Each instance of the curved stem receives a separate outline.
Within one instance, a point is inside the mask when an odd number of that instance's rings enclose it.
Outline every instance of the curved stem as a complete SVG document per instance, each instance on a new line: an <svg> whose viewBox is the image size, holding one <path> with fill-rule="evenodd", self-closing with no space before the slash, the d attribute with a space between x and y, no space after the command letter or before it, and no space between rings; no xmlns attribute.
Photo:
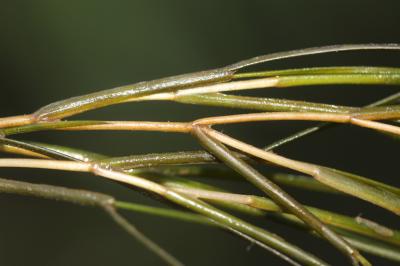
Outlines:
<svg viewBox="0 0 400 266"><path fill-rule="evenodd" d="M335 114L319 113L277 112L273 113L267 112L269 113L260 113L244 114L206 118L200 119L193 122L194 125L211 125L224 124L239 123L259 121L296 120L319 121L342 123L348 123L363 127L369 128L394 134L400 135L400 127L369 120L361 119L366 116L369 119L379 119L375 116L369 116L368 112L361 114L357 113L353 114ZM393 116L396 117L400 117L400 114L397 110Z"/></svg>
<svg viewBox="0 0 400 266"><path fill-rule="evenodd" d="M173 99L175 101L181 103L201 105L234 108L241 109L265 111L284 112L315 112L338 113L342 113L354 111L358 109L357 108L327 104L315 103L282 99L268 98L254 97L231 95L219 93L209 93L207 94L203 94L184 96L180 96Z"/></svg>
<svg viewBox="0 0 400 266"><path fill-rule="evenodd" d="M267 62L290 58L298 57L302 56L320 54L338 52L348 51L367 50L400 50L400 44L344 44L342 45L336 45L316 47L288 51L284 52L280 52L259 56L238 62L227 67L228 69L233 70L238 70L250 66Z"/></svg>
<svg viewBox="0 0 400 266"><path fill-rule="evenodd" d="M96 164L80 162L61 161L34 159L0 159L0 167L12 167L35 168L51 169L71 171L89 172L109 179L138 187L157 194L177 204L204 215L212 219L246 235L252 237L277 250L308 265L326 265L326 263L314 256L289 243L277 236L231 215L221 211L201 201L182 195L163 186L157 183L144 179L140 177L102 168Z"/></svg>
<svg viewBox="0 0 400 266"><path fill-rule="evenodd" d="M315 67L301 68L278 70L273 70L258 72L250 72L240 73L234 74L233 79L249 78L255 78L275 76L301 75L332 74L400 74L400 69L395 67L380 67L358 66L336 66L334 67Z"/></svg>
<svg viewBox="0 0 400 266"><path fill-rule="evenodd" d="M368 261L359 254L357 250L354 249L339 236L330 229L293 198L250 166L230 152L226 147L208 137L201 127L194 127L193 133L204 147L211 152L222 161L268 195L270 197L278 204L295 215L341 251L350 257L353 261L357 261L364 265L370 265Z"/></svg>
<svg viewBox="0 0 400 266"><path fill-rule="evenodd" d="M148 238L135 227L119 214L117 212L114 207L115 203L115 199L108 195L100 193L83 190L74 189L42 184L34 184L26 182L11 180L0 178L0 193L10 193L28 196L32 196L59 201L63 201L86 206L94 206L102 208L114 221L132 236L143 244L147 248L164 260L167 264L175 266L184 265L155 243Z"/></svg>
<svg viewBox="0 0 400 266"><path fill-rule="evenodd" d="M325 129L332 126L335 126L335 124L329 123L321 123L316 126L310 127L304 130L302 130L285 138L279 140L265 147L264 150L269 151L270 151L277 148L281 146L289 143L293 141L301 138L315 133L323 129ZM367 107L373 107L378 106L385 105L397 102L400 98L400 92L398 92L375 102L366 106Z"/></svg>
<svg viewBox="0 0 400 266"><path fill-rule="evenodd" d="M400 215L400 199L399 195L392 192L381 187L376 187L372 185L356 179L349 178L339 172L333 171L331 169L313 164L307 163L286 158L271 152L267 152L263 150L225 135L209 128L204 128L204 131L211 137L225 144L252 155L263 159L269 162L312 176L317 180L322 183L343 192L360 198L389 210L398 215Z"/></svg>

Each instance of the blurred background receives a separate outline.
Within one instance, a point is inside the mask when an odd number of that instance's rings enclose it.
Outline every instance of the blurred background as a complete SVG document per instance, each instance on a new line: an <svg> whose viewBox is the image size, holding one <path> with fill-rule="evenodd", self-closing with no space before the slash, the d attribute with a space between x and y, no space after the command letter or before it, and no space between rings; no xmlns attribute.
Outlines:
<svg viewBox="0 0 400 266"><path fill-rule="evenodd" d="M69 97L131 83L222 66L249 57L279 51L331 44L400 42L400 2L396 1L182 1L64 1L40 0L36 1L1 1L0 14L0 117L29 113L48 103ZM0 265L12 266L33 265L162 265L161 261L114 224L101 210L45 200L2 194L0 198ZM340 126L301 140L275 151L291 158L313 162L360 174L399 186L397 147L396 141L371 131L350 126ZM160 218L124 212L125 216L153 239L188 265L285 265L281 260L222 230ZM41 132L14 137L19 139L40 141L85 149L114 156L195 149L201 147L190 136L168 133L130 132ZM147 102L114 106L76 116L75 119L185 121L205 116L236 113L229 109L194 106L162 102ZM260 90L240 94L285 98L357 106L364 105L398 91L399 87L367 86L322 86L318 87ZM88 189L112 194L118 199L160 206L166 205L125 187L90 175L39 170L1 169L0 177ZM261 69L276 69L305 66L356 65L399 66L400 52L349 52L285 60L264 65ZM305 192L293 189L286 189L303 203L355 216L361 215L398 228L398 217L354 198ZM265 145L313 124L306 122L273 122L224 127L225 132L259 146ZM304 233L270 221L249 219L338 265L343 265L347 260L327 244ZM220 181L221 185L239 192L260 193L249 185L239 182L233 185ZM390 262L368 256L377 265L390 265ZM264 173L278 169L264 168Z"/></svg>

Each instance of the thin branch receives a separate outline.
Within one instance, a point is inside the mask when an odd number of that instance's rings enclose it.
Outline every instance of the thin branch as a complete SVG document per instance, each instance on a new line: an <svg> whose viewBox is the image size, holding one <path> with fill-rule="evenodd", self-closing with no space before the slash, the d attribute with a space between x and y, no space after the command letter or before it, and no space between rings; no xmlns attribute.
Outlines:
<svg viewBox="0 0 400 266"><path fill-rule="evenodd" d="M26 182L11 180L0 178L0 193L9 193L37 197L59 201L63 201L86 206L94 206L102 208L115 222L150 250L170 265L179 266L184 265L159 246L149 239L118 213L116 211L114 207L115 199L108 195L100 193L83 190L73 189L56 186L41 184L34 184Z"/></svg>
<svg viewBox="0 0 400 266"><path fill-rule="evenodd" d="M190 132L191 128L190 123L168 122L158 122L136 121L105 121L105 123L96 125L77 126L73 127L61 128L63 130L117 130L140 131L150 131L171 132L175 132L186 133Z"/></svg>
<svg viewBox="0 0 400 266"><path fill-rule="evenodd" d="M255 79L235 81L220 83L191 88L187 88L170 92L149 95L137 98L128 99L127 101L158 100L179 100L180 97L221 92L238 91L264 88L283 87L305 86L320 85L345 84L355 84L359 85L363 84L368 85L378 84L383 85L400 85L400 74L377 74L334 74L302 75L293 75L261 78Z"/></svg>
<svg viewBox="0 0 400 266"><path fill-rule="evenodd" d="M193 122L194 125L212 125L223 124L238 123L260 121L295 120L320 121L340 123L348 123L360 126L390 133L400 135L400 127L395 126L373 121L356 118L358 117L362 117L362 115L344 114L333 114L319 113L277 112L275 113L260 113L244 114L206 118L200 119ZM396 118L400 117L400 113L396 113ZM379 118L375 117L373 118L377 119Z"/></svg>
<svg viewBox="0 0 400 266"><path fill-rule="evenodd" d="M225 144L257 157L261 158L269 162L297 171L307 174L326 185L348 194L355 196L375 204L393 212L398 215L400 215L400 196L382 187L376 187L356 179L352 179L340 173L340 171L334 171L331 169L313 164L307 163L286 158L271 152L267 152L263 150L225 135L209 128L202 129L211 137Z"/></svg>
<svg viewBox="0 0 400 266"><path fill-rule="evenodd" d="M154 215L214 226L218 226L224 229L228 230L274 254L293 265L299 265L287 256L276 250L251 237L244 234L239 231L232 229L203 216L186 212L176 210L145 206L128 202L117 201L111 196L96 192L67 188L56 186L31 183L11 180L0 178L0 193L6 193L23 195L68 202L85 206L96 206L101 208L107 212L114 221L130 234L170 265L183 265L177 260L160 247L154 243L139 231L114 209L117 208Z"/></svg>
<svg viewBox="0 0 400 266"><path fill-rule="evenodd" d="M288 143L306 136L308 136L328 127L335 126L335 124L329 123L321 123L316 126L310 127L304 130L302 130L285 138L279 140L265 147L264 150L269 151L270 151ZM396 102L400 99L400 92L398 92L375 102L364 107L372 107L390 104Z"/></svg>
<svg viewBox="0 0 400 266"><path fill-rule="evenodd" d="M209 93L207 94L202 94L176 97L174 101L181 103L201 105L233 108L238 109L242 109L263 111L286 112L315 112L338 113L343 113L355 111L357 108L327 104L316 103L301 101L297 101L284 99L268 98L254 97L231 95L219 93Z"/></svg>
<svg viewBox="0 0 400 266"><path fill-rule="evenodd" d="M352 113L329 113L309 112L305 113L299 112L280 112L254 113L215 117L211 117L199 119L191 123L167 122L153 122L131 121L65 121L44 123L11 128L7 128L2 130L3 135L8 136L8 135L24 133L47 129L68 130L141 130L151 131L172 132L189 133L193 125L209 125L250 122L255 121L297 120L318 121L341 123L348 123L360 126L390 133L400 135L400 127L399 127L369 120L390 119L396 119L400 118L400 108L394 107L379 109L362 110Z"/></svg>
<svg viewBox="0 0 400 266"><path fill-rule="evenodd" d="M15 158L11 159L0 159L0 167L34 168L49 169L69 171L80 172L87 172L107 178L116 181L131 185L151 191L158 194L163 195L166 189L162 186L158 184L133 175L129 175L119 172L117 172L102 168L97 165L89 163L83 162L61 161L37 159L20 159Z"/></svg>
<svg viewBox="0 0 400 266"><path fill-rule="evenodd" d="M393 44L372 44L350 44L336 45L316 47L288 51L284 52L280 52L259 56L244 60L229 66L228 65L228 69L238 70L247 67L258 64L289 58L311 55L339 52L347 51L368 50L400 50L400 45L395 43Z"/></svg>
<svg viewBox="0 0 400 266"><path fill-rule="evenodd" d="M130 203L116 202L115 205L125 209L129 209L140 212L161 217L170 218L187 222L190 222L199 224L216 226L218 224L202 216L182 211L160 208L139 205ZM379 241L368 238L362 238L358 235L350 233L346 231L340 231L340 234L352 245L362 251L378 256L396 261L400 261L400 254L398 248L390 245L384 245ZM297 219L295 220L291 219L286 215L276 215L276 217L286 222L292 222L305 228L305 225ZM259 245L261 243L257 241L255 244ZM249 241L254 242L254 239Z"/></svg>
<svg viewBox="0 0 400 266"><path fill-rule="evenodd" d="M273 70L258 72L249 72L234 74L234 79L249 78L255 78L275 76L300 75L330 74L400 74L400 68L392 67L376 67L354 66L335 66L333 67L315 67L301 68L278 70Z"/></svg>
<svg viewBox="0 0 400 266"><path fill-rule="evenodd" d="M218 188L212 187L212 189L196 188L191 185L178 182L172 183L162 182L167 186L178 192L194 197L203 199L221 205L230 209L252 215L260 216L260 215L264 216L265 212L253 211L248 211L241 207L237 208L239 203L255 209L270 212L281 212L287 214L288 212L284 209L280 208L277 204L270 200L265 198L251 195L231 193L222 191ZM353 232L386 242L395 245L400 246L400 231L391 229L374 222L365 219L358 216L355 218L308 206L304 207L326 224L338 228L344 229L348 231ZM290 214L293 219L301 220Z"/></svg>
<svg viewBox="0 0 400 266"><path fill-rule="evenodd" d="M234 172L222 168L188 165L182 166L182 164L199 164L220 163L220 161L206 151L194 151L163 153L158 153L142 155L135 155L110 158L104 155L73 148L34 142L18 141L17 149L6 149L6 151L19 154L26 154L32 152L40 153L44 156L48 155L52 158L72 158L72 160L95 163L105 167L110 167L122 170L129 173L144 174L161 174L187 176L219 177L233 177ZM304 189L309 189L316 191L339 193L340 191L334 190L311 178L284 174L280 174L269 177L274 181L281 184L298 187ZM358 183L364 183L374 187L378 187L400 195L400 188L395 187L364 177L335 169L329 167L329 170L334 172L349 179L353 179ZM253 157L251 158L242 153L234 153L242 159L253 164L257 162L269 163L264 160L259 160ZM7 142L11 145L16 145L12 142ZM173 167L164 167L168 165L173 165ZM4 147L0 144L0 150Z"/></svg>
<svg viewBox="0 0 400 266"><path fill-rule="evenodd" d="M132 175L128 175L124 173L105 169L95 164L80 162L58 161L35 159L0 159L0 167L14 167L54 169L59 170L88 172L116 181L135 186L155 193L177 204L204 215L235 230L239 231L248 236L252 237L277 250L304 263L311 265L326 265L326 263L316 257L293 245L292 245L281 238L260 228L254 226L227 213L221 211L203 202L180 194L154 182Z"/></svg>
<svg viewBox="0 0 400 266"><path fill-rule="evenodd" d="M25 125L33 123L34 120L33 115L21 115L19 116L15 116L0 118L0 128L12 127Z"/></svg>
<svg viewBox="0 0 400 266"><path fill-rule="evenodd" d="M150 250L155 253L163 259L167 264L177 266L183 266L184 264L179 261L163 249L158 245L152 241L142 233L117 212L114 208L109 206L105 206L104 209L113 219L118 225L131 235L137 239L142 243Z"/></svg>
<svg viewBox="0 0 400 266"><path fill-rule="evenodd" d="M350 258L355 264L370 265L369 262L339 236L330 229L311 213L293 198L249 165L233 154L225 147L221 144L209 138L205 133L206 131L200 127L194 127L193 132L203 146L227 165L240 174L245 178L263 191L278 204L295 215L316 231L333 245Z"/></svg>
<svg viewBox="0 0 400 266"><path fill-rule="evenodd" d="M224 68L216 69L180 75L144 82L137 83L118 87L117 88L100 91L59 101L45 106L34 112L34 123L45 121L52 121L81 113L87 111L127 101L131 99L157 93L161 93L194 86L199 85L230 80L233 72Z"/></svg>
<svg viewBox="0 0 400 266"><path fill-rule="evenodd" d="M140 131L150 131L171 132L186 133L190 131L190 123L168 122L159 122L137 121L96 121L76 120L74 121L61 121L41 123L17 127L6 128L1 131L6 136L17 134L46 130L66 130L77 131L86 130L107 130Z"/></svg>

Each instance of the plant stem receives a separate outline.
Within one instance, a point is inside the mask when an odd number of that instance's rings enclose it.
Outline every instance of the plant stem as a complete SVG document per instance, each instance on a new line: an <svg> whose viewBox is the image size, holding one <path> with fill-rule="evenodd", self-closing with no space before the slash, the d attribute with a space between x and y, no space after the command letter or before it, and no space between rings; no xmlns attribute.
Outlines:
<svg viewBox="0 0 400 266"><path fill-rule="evenodd" d="M338 113L343 113L357 110L356 108L326 104L314 103L300 101L296 101L283 99L267 98L253 97L230 95L219 93L209 93L207 94L200 94L185 96L180 96L175 98L174 101L182 103L186 103L200 105L215 106L233 108L264 111L291 112L315 112Z"/></svg>
<svg viewBox="0 0 400 266"><path fill-rule="evenodd" d="M328 168L295 160L289 159L271 152L267 152L263 150L242 142L209 128L204 128L204 129L210 137L237 149L275 164L310 175L322 183L343 192L360 198L375 204L393 212L398 215L400 215L400 196L394 193L381 187L376 187L358 180L346 177L338 172L333 171Z"/></svg>
<svg viewBox="0 0 400 266"><path fill-rule="evenodd" d="M161 182L166 186L169 187L178 192L194 197L215 203L236 211L243 212L247 214L259 216L265 216L265 212L275 212L288 213L285 209L280 208L277 204L267 198L250 195L230 193L226 192L214 187L206 187L196 184L183 182L174 180L171 181L167 178ZM395 245L400 246L400 233L399 231L388 228L364 218L357 217L355 218L308 206L304 207L323 222L335 228L339 228L390 243ZM293 219L302 221L291 214L287 214ZM249 207L248 209L238 205L245 205ZM363 218L363 223L358 221ZM368 221L368 225L365 221L364 220ZM251 210L253 208L256 210Z"/></svg>
<svg viewBox="0 0 400 266"><path fill-rule="evenodd" d="M369 117L370 113L365 113L361 115L357 114L345 114L309 113L287 112L269 112L265 113L257 113L233 115L226 116L202 118L193 122L193 125L211 125L224 124L239 123L261 121L303 120L312 121L322 121L340 123L348 123L367 128L369 128L394 134L400 135L400 127L373 121L361 119L364 116L368 116L369 119L378 119L378 117ZM392 115L395 117L400 117L400 111Z"/></svg>
<svg viewBox="0 0 400 266"><path fill-rule="evenodd" d="M41 184L34 184L26 182L11 180L0 178L0 193L9 193L27 196L31 196L48 199L68 202L85 206L93 206L102 208L115 222L150 250L170 265L179 266L184 265L159 246L153 242L127 221L122 216L116 212L114 207L115 203L115 199L108 195L100 193L83 190L73 189L56 186Z"/></svg>
<svg viewBox="0 0 400 266"><path fill-rule="evenodd" d="M109 179L138 187L157 194L177 204L204 215L224 225L256 239L276 250L309 265L325 265L327 264L314 256L289 243L277 236L231 215L221 211L201 201L182 195L167 188L157 183L144 179L140 177L102 168L96 164L80 162L46 160L38 159L0 159L0 167L12 167L35 168L51 169L71 171L89 172Z"/></svg>
<svg viewBox="0 0 400 266"><path fill-rule="evenodd" d="M202 145L227 165L236 171L253 184L264 192L278 204L295 215L327 240L345 254L349 256L353 262L357 261L364 265L369 265L369 262L361 256L358 252L349 245L339 236L330 229L293 198L250 166L230 152L226 147L208 137L201 127L194 127L193 133L199 140Z"/></svg>
<svg viewBox="0 0 400 266"><path fill-rule="evenodd" d="M249 78L255 78L275 76L301 75L331 74L400 74L400 68L392 67L376 67L354 66L337 66L333 67L317 67L301 68L291 69L277 70L273 70L258 72L250 72L234 74L234 79Z"/></svg>
<svg viewBox="0 0 400 266"><path fill-rule="evenodd" d="M254 57L246 60L241 61L227 67L229 69L233 70L237 70L245 68L250 66L267 62L297 57L303 56L337 52L347 51L366 50L400 50L400 45L396 44L344 44L342 45L336 45L316 47L288 51L284 52L280 52L259 56Z"/></svg>
<svg viewBox="0 0 400 266"><path fill-rule="evenodd" d="M337 125L336 124L328 123L321 123L316 126L310 127L304 130L299 131L294 134L287 137L279 140L265 147L264 150L269 151L270 151L284 145L301 138L315 133L323 129L333 126ZM392 102L397 102L400 98L400 92L398 92L375 102L366 106L367 107L372 107L384 105L394 103Z"/></svg>

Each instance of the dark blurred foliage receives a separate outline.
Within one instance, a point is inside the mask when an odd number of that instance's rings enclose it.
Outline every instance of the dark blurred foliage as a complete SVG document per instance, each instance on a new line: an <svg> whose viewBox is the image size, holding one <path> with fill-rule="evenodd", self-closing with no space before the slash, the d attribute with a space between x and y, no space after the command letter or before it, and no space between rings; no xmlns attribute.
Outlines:
<svg viewBox="0 0 400 266"><path fill-rule="evenodd" d="M220 66L253 56L277 51L332 44L380 42L400 42L399 1L196 1L0 1L0 92L1 116L29 113L48 102L129 83ZM12 266L33 265L162 265L158 259L119 228L100 210L18 196L0 195L0 265ZM294 143L276 151L289 157L322 164L365 175L395 185L399 185L396 142L375 132L350 126L341 126ZM137 214L126 213L127 217L156 241L189 265L284 265L282 261L230 234L217 229ZM41 132L17 137L72 146L116 156L128 154L196 149L200 146L191 138L180 134L101 132ZM168 103L147 102L114 106L77 116L90 119L186 121L207 115L233 113L233 110ZM318 87L260 90L242 94L309 100L330 103L360 106L397 91L399 87L365 86L326 86ZM157 205L165 205L122 186L87 175L34 170L1 169L1 176L40 183L49 183L110 193L120 199ZM326 65L376 65L399 66L400 53L392 52L360 52L306 57L264 65L263 69ZM371 205L349 197L329 196L287 189L302 202L356 216L360 213L391 226L398 226L398 218ZM311 124L302 122L273 122L227 127L223 131L259 146L270 143ZM323 241L309 237L304 233L266 220L254 221L338 265L347 261ZM259 193L248 185L237 183L234 190ZM387 261L370 257L378 265L390 265Z"/></svg>

